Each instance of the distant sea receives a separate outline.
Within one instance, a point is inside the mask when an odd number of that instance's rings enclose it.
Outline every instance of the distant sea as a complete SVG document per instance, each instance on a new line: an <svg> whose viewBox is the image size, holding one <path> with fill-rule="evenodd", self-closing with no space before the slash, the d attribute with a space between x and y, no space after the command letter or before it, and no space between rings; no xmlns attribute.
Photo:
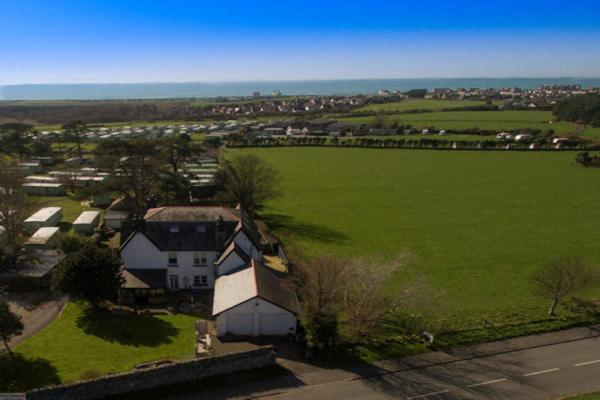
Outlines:
<svg viewBox="0 0 600 400"><path fill-rule="evenodd" d="M226 96L248 96L255 92L268 95L277 90L284 95L341 95L375 93L383 89L407 91L411 89L456 88L484 87L495 88L508 87L535 88L545 84L581 84L584 88L593 87L600 87L600 78L576 78L562 77L560 78L462 78L394 79L334 80L227 82L147 83L117 84L33 84L9 85L0 87L0 100L50 100L71 99L75 100L108 99L150 99L173 98L200 98Z"/></svg>

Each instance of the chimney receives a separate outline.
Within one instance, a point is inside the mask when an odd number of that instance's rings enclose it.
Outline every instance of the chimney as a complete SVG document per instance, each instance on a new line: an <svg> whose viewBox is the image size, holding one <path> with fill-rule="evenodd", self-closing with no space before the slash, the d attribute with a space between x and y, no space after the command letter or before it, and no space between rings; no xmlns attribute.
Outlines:
<svg viewBox="0 0 600 400"><path fill-rule="evenodd" d="M223 247L225 243L225 239L224 220L222 216L223 215L220 215L217 221L216 226L216 231L215 235L216 241L216 247L219 252L223 250Z"/></svg>

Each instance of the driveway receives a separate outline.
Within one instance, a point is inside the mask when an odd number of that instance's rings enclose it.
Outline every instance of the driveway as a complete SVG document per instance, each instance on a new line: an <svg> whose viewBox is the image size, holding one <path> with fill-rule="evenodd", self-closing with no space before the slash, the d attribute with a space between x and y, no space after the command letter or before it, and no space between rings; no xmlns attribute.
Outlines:
<svg viewBox="0 0 600 400"><path fill-rule="evenodd" d="M24 326L22 334L11 339L9 343L11 347L23 341L32 336L44 328L58 316L66 303L66 297L54 297L51 293L35 291L37 292L21 292L9 293L8 298L11 310L22 317ZM6 351L2 346L1 351Z"/></svg>

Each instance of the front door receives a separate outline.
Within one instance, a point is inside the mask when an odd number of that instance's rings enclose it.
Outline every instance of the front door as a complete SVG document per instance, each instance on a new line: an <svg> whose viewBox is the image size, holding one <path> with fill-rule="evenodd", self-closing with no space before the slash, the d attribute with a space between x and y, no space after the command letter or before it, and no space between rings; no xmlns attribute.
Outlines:
<svg viewBox="0 0 600 400"><path fill-rule="evenodd" d="M179 290L179 282L178 275L170 275L169 279L170 285L170 290L175 291L175 290Z"/></svg>

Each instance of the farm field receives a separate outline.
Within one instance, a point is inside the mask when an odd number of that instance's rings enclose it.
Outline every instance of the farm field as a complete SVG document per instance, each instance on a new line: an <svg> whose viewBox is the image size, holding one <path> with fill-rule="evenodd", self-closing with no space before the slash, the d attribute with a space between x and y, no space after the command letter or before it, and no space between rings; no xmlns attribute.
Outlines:
<svg viewBox="0 0 600 400"><path fill-rule="evenodd" d="M59 317L38 334L15 347L14 350L18 358L14 363L6 353L0 354L0 388L17 391L53 383L65 383L75 381L85 377L128 371L141 363L162 359L185 359L194 357L194 324L197 318L181 314L158 316L145 315L133 316L103 314L90 316L80 304L69 303Z"/></svg>
<svg viewBox="0 0 600 400"><path fill-rule="evenodd" d="M427 110L438 111L447 108L453 108L475 106L480 106L485 104L485 101L462 100L444 100L422 99L411 99L406 101L378 104L371 104L354 110L355 112L372 111L396 111ZM500 106L504 101L493 101L493 104Z"/></svg>
<svg viewBox="0 0 600 400"><path fill-rule="evenodd" d="M390 257L402 251L414 255L414 269L423 272L437 292L442 293L445 312L461 314L468 318L483 318L499 313L516 313L535 308L543 317L547 304L534 295L529 279L532 272L552 258L567 255L581 255L600 263L600 208L600 171L576 167L573 162L576 153L475 152L318 148L237 149L235 152L254 152L273 164L283 174L282 196L272 201L263 213L277 234L289 245L309 256L330 252L345 257L376 255ZM394 290L399 281L390 281L390 290Z"/></svg>
<svg viewBox="0 0 600 400"><path fill-rule="evenodd" d="M552 119L551 111L510 111L460 111L389 115L385 118L406 124L410 124L418 128L422 128L430 125L437 129L455 129L460 130L472 128L495 130L511 130L525 128L552 129L559 134L567 134L575 129L571 123L562 121L549 123ZM339 118L339 121L368 123L379 117L373 116L367 117L347 117Z"/></svg>

